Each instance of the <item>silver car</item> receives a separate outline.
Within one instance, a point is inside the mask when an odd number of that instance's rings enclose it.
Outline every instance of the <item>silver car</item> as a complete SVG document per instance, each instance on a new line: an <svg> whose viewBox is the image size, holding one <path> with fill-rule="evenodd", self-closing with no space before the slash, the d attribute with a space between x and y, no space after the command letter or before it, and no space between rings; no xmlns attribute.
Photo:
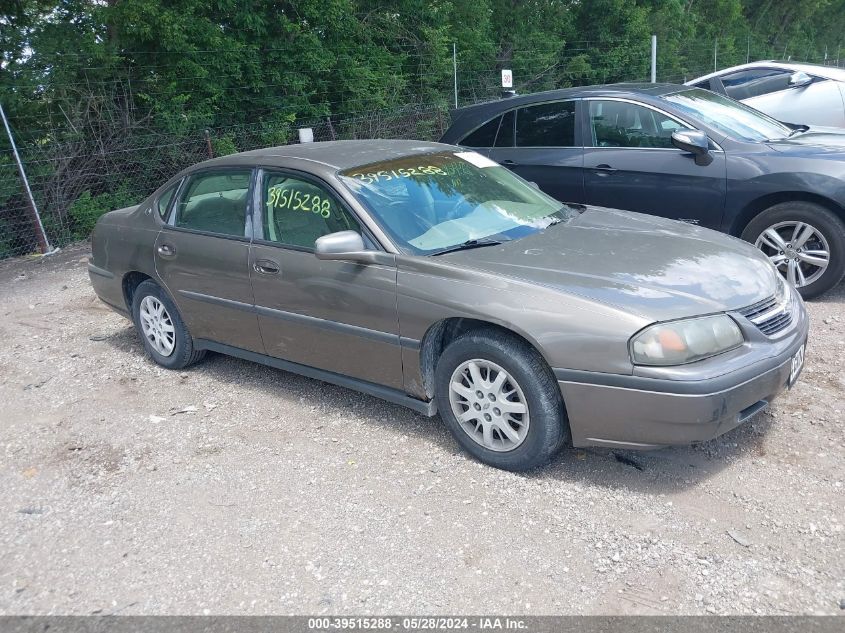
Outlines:
<svg viewBox="0 0 845 633"><path fill-rule="evenodd" d="M139 206L110 212L99 219L92 240L91 283L101 299L133 320L149 357L166 368L179 369L198 361L208 351L228 354L359 390L430 415L438 413L460 444L483 463L518 471L546 462L565 444L643 449L710 439L739 426L797 380L809 327L801 298L761 252L746 242L703 228L651 216L559 202L480 154L454 146L416 141L341 141L272 148L213 159L176 175Z"/></svg>
<svg viewBox="0 0 845 633"><path fill-rule="evenodd" d="M766 61L746 64L724 69L690 81L686 85L708 89L743 102L781 121L797 124L828 127L845 127L845 69L818 65Z"/></svg>

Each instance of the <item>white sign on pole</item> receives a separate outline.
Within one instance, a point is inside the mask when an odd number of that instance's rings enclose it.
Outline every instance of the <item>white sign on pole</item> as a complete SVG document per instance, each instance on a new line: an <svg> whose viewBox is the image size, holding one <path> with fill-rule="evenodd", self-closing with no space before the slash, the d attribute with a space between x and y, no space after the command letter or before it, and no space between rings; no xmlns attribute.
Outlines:
<svg viewBox="0 0 845 633"><path fill-rule="evenodd" d="M513 88L513 79L512 70L508 69L504 69L501 71L502 85L503 88Z"/></svg>

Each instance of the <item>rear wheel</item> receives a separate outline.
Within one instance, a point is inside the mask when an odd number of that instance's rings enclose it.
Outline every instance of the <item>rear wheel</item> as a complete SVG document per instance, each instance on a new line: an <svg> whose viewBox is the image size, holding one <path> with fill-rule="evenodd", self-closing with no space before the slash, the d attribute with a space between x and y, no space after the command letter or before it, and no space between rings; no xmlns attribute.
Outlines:
<svg viewBox="0 0 845 633"><path fill-rule="evenodd" d="M753 243L766 254L782 275L795 287L805 299L816 297L837 285L845 273L845 226L842 221L827 209L816 204L804 202L789 202L776 205L762 212L751 221L742 233L742 238Z"/></svg>
<svg viewBox="0 0 845 633"><path fill-rule="evenodd" d="M518 338L505 332L491 329L470 332L461 336L448 346L438 361L435 374L435 392L441 417L460 445L478 460L495 467L515 471L522 471L544 464L569 440L569 429L559 387L550 369L537 351Z"/></svg>
<svg viewBox="0 0 845 633"><path fill-rule="evenodd" d="M132 311L133 319L148 355L158 364L171 369L180 369L195 363L205 356L205 350L195 350L192 339L175 305L159 285L148 279L137 286L132 298Z"/></svg>

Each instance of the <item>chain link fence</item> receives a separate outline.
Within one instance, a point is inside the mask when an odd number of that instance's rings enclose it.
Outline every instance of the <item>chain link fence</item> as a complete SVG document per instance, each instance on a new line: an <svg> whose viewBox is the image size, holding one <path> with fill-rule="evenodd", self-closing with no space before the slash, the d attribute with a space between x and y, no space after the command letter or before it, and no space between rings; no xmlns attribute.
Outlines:
<svg viewBox="0 0 845 633"><path fill-rule="evenodd" d="M338 118L328 117L307 121L256 124L201 130L185 134L164 135L143 130L117 127L105 134L60 142L31 142L18 147L50 245L59 247L88 237L96 221L104 212L138 203L169 178L185 167L216 156L297 142L298 128L311 127L315 141L376 138L437 140L447 129L449 117L445 107L434 105L413 105L390 111L374 111ZM39 251L38 231L11 148L0 149L0 259Z"/></svg>

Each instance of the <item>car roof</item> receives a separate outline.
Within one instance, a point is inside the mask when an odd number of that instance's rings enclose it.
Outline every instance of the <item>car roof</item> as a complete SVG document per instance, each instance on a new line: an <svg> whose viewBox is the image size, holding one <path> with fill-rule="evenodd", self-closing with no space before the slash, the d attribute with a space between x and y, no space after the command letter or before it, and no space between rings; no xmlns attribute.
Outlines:
<svg viewBox="0 0 845 633"><path fill-rule="evenodd" d="M449 142L462 136L500 113L514 108L537 103L569 99L596 97L658 97L688 88L680 84L662 83L618 83L614 84L574 87L533 93L484 102L452 110L452 124L442 140Z"/></svg>
<svg viewBox="0 0 845 633"><path fill-rule="evenodd" d="M380 140L346 140L295 144L258 149L225 156L205 161L191 168L192 170L210 167L233 166L251 166L255 165L289 167L292 162L300 161L310 166L310 170L325 172L333 172L361 166L380 161L455 149L453 146L431 142L412 140Z"/></svg>
<svg viewBox="0 0 845 633"><path fill-rule="evenodd" d="M841 81L845 81L845 69L834 67L812 64L802 63L782 62L770 60L768 61L758 61L722 69L712 73L698 77L687 82L685 85L689 85L723 75L748 69L763 68L770 68L781 69L794 72L800 71L823 78Z"/></svg>
<svg viewBox="0 0 845 633"><path fill-rule="evenodd" d="M616 83L618 84L597 85L565 88L539 92L492 100L467 106L453 110L453 116L489 108L509 109L516 106L538 102L574 98L613 96L649 95L658 96L678 91L685 87L681 85L666 83Z"/></svg>

